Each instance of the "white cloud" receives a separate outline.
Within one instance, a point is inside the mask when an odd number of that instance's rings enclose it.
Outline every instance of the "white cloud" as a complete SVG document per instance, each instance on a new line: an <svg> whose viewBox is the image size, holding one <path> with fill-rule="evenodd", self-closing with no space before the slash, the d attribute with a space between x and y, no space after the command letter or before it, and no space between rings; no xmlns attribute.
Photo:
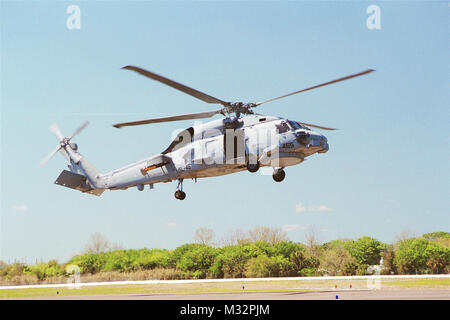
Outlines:
<svg viewBox="0 0 450 320"><path fill-rule="evenodd" d="M319 205L316 209L316 211L322 212L327 211L332 211L332 209L324 205Z"/></svg>
<svg viewBox="0 0 450 320"><path fill-rule="evenodd" d="M172 222L170 222L165 225L168 227L176 227L181 226L179 224Z"/></svg>
<svg viewBox="0 0 450 320"><path fill-rule="evenodd" d="M304 207L300 202L300 204L296 204L296 212L302 213L308 210L306 209L308 208Z"/></svg>
<svg viewBox="0 0 450 320"><path fill-rule="evenodd" d="M19 205L13 205L12 208L13 210L23 212L27 211L28 209L27 205L21 204Z"/></svg>
<svg viewBox="0 0 450 320"><path fill-rule="evenodd" d="M335 229L327 228L323 228L319 230L322 232L330 233L334 233L338 231Z"/></svg>
<svg viewBox="0 0 450 320"><path fill-rule="evenodd" d="M304 206L303 204L299 203L300 204L296 204L295 211L299 213L310 212L328 212L332 211L332 209L322 204L323 205L318 205Z"/></svg>
<svg viewBox="0 0 450 320"><path fill-rule="evenodd" d="M297 224L285 224L281 226L282 230L286 232L297 230L306 230L306 226L302 226Z"/></svg>
<svg viewBox="0 0 450 320"><path fill-rule="evenodd" d="M282 229L282 230L286 232L291 231L293 231L297 229L298 227L298 225L294 224L285 224L281 227Z"/></svg>

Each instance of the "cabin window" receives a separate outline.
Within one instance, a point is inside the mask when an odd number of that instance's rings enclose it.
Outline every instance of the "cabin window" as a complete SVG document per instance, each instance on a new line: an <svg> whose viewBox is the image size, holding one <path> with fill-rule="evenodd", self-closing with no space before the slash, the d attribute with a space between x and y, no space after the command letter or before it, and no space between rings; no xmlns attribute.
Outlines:
<svg viewBox="0 0 450 320"><path fill-rule="evenodd" d="M194 129L191 127L185 130L184 130L178 134L176 138L172 141L168 148L162 152L162 154L166 154L174 151L184 146L192 141L194 133Z"/></svg>

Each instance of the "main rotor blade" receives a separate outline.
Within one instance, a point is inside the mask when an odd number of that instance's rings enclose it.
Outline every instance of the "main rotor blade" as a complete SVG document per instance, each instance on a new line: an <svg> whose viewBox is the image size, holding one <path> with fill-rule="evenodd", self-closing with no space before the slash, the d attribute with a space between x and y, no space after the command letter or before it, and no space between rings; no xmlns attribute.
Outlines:
<svg viewBox="0 0 450 320"><path fill-rule="evenodd" d="M87 120L86 122L81 125L78 129L76 129L72 135L68 140L70 141L73 137L81 132L89 123Z"/></svg>
<svg viewBox="0 0 450 320"><path fill-rule="evenodd" d="M293 95L310 90L342 81L367 74L372 72L376 70L370 69L354 74L344 77L340 78L324 83L304 89L297 91L278 97L274 98L264 101L256 103L256 106L276 100L284 98Z"/></svg>
<svg viewBox="0 0 450 320"><path fill-rule="evenodd" d="M49 128L51 132L52 132L58 137L59 141L61 141L65 138L64 137L61 132L57 125L54 123L52 124L51 124Z"/></svg>
<svg viewBox="0 0 450 320"><path fill-rule="evenodd" d="M302 122L296 122L298 123L302 125L303 125L307 126L321 129L326 130L339 130L335 128L330 128L316 125L312 124L310 124Z"/></svg>
<svg viewBox="0 0 450 320"><path fill-rule="evenodd" d="M42 166L52 158L54 154L56 154L61 148L61 146L59 145L41 161L40 164Z"/></svg>
<svg viewBox="0 0 450 320"><path fill-rule="evenodd" d="M160 118L156 118L144 120L129 122L114 124L113 126L117 128L119 128L127 126L132 126L148 124L154 123L165 122L193 119L208 118L213 116L222 112L222 109L214 111L197 113L166 117Z"/></svg>
<svg viewBox="0 0 450 320"><path fill-rule="evenodd" d="M139 67L129 65L122 68L123 69L131 70L136 72L142 75L152 79L158 81L171 87L194 97L208 103L227 105L227 102L221 100L217 98L211 96L195 89L191 88L162 76L141 68Z"/></svg>

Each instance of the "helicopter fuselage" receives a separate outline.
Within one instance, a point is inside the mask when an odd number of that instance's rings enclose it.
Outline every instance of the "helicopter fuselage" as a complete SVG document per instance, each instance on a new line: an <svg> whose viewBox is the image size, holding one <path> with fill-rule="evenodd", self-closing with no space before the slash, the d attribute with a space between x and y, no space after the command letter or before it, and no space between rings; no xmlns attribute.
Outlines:
<svg viewBox="0 0 450 320"><path fill-rule="evenodd" d="M204 178L230 174L248 169L247 164L253 161L256 166L269 166L277 169L295 165L301 163L307 157L313 154L327 152L329 148L326 137L294 121L276 117L254 115L236 119L226 118L212 121L186 129L180 132L169 147L161 153L100 176L101 187L105 189L125 189L136 186L141 190L148 185L176 180Z"/></svg>

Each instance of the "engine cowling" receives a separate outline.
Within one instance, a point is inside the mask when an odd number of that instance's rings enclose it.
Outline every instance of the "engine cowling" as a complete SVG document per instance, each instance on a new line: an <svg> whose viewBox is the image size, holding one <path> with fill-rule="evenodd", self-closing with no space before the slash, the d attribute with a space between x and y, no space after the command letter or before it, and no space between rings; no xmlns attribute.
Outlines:
<svg viewBox="0 0 450 320"><path fill-rule="evenodd" d="M69 143L72 150L77 151L78 147L78 145L76 143L72 142Z"/></svg>

